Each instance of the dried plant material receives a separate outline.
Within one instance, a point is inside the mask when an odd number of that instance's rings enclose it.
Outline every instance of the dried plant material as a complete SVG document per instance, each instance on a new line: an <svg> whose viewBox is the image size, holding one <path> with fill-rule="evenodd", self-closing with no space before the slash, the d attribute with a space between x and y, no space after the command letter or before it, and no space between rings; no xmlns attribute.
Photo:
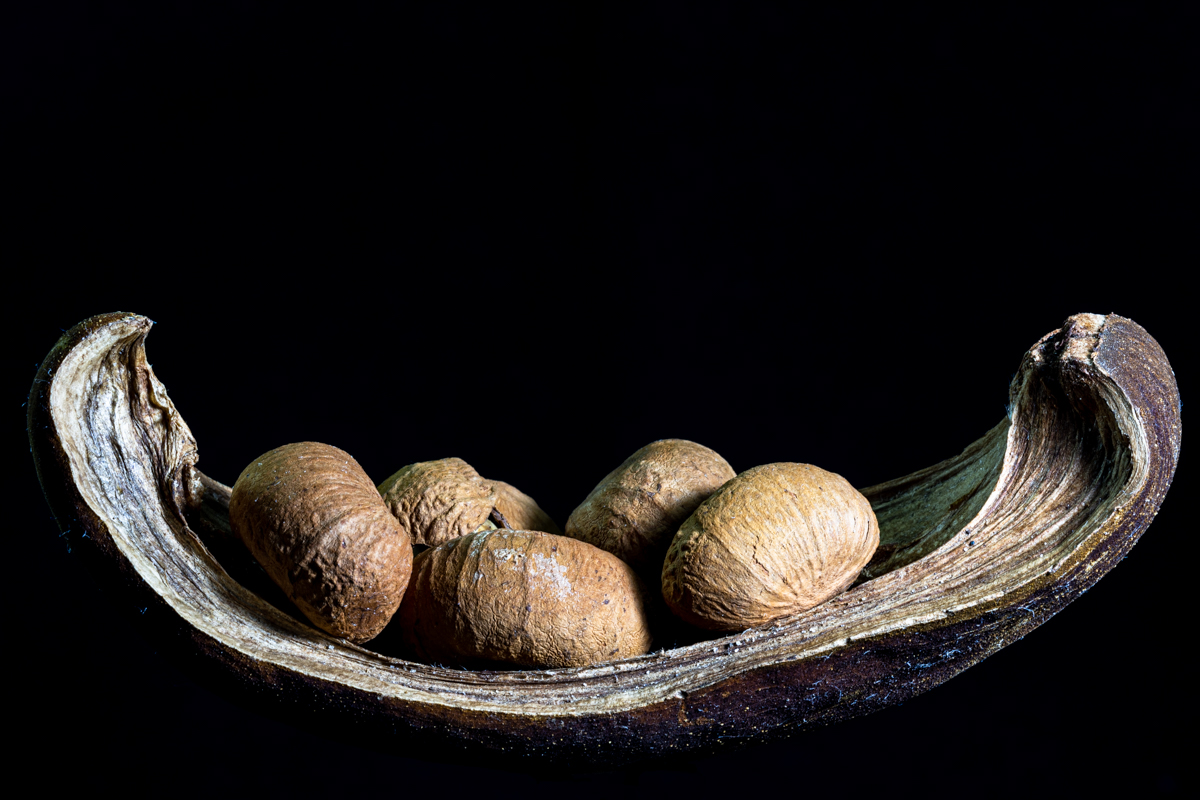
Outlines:
<svg viewBox="0 0 1200 800"><path fill-rule="evenodd" d="M644 611L644 593L640 582L627 565L610 554L580 541L536 531L497 530L472 534L419 554L414 564L413 586L397 617L406 642L420 661L472 666L500 663L547 668L582 666L645 654L651 642Z"/></svg>
<svg viewBox="0 0 1200 800"><path fill-rule="evenodd" d="M50 509L100 584L136 615L140 629L162 651L267 712L308 715L314 727L362 731L373 747L435 756L458 751L478 763L614 765L668 752L708 752L736 742L764 741L845 720L910 700L1037 629L1119 564L1152 522L1174 477L1181 441L1180 397L1170 363L1159 344L1137 323L1117 315L1078 314L1034 344L1019 363L1009 390L1010 413L962 453L911 475L861 490L877 511L883 555L871 568L874 577L777 626L765 626L682 647L588 667L498 672L451 670L366 652L295 620L233 577L215 555L230 537L230 489L196 470L197 442L146 360L145 338L153 323L143 316L114 312L90 318L66 332L45 359L30 389L27 426L32 454ZM1012 374L1013 364L993 364L998 381ZM975 326L968 335L985 337L989 328Z"/></svg>
<svg viewBox="0 0 1200 800"><path fill-rule="evenodd" d="M413 543L435 547L454 538L483 529L495 528L488 519L496 503L496 493L491 482L485 480L468 464L457 457L406 465L377 487L387 506L399 521L402 528L411 536Z"/></svg>
<svg viewBox="0 0 1200 800"><path fill-rule="evenodd" d="M701 504L683 524L672 541L662 569L662 593L669 607L688 622L710 630L738 631L770 623L817 606L847 589L870 559L879 543L879 528L869 502L841 476L807 464L781 463L757 466L738 475Z"/></svg>
<svg viewBox="0 0 1200 800"><path fill-rule="evenodd" d="M618 556L641 574L657 581L667 549L680 524L708 497L735 474L729 464L713 450L688 440L666 439L654 442L638 450L604 478L572 513L566 524L566 535L593 544Z"/></svg>
<svg viewBox="0 0 1200 800"><path fill-rule="evenodd" d="M243 470L232 490L228 507L231 527L274 581L310 621L326 632L356 642L366 642L382 631L398 607L408 584L413 554L409 537L385 506L370 479L355 460L339 448L311 441L280 447L261 456Z"/></svg>
<svg viewBox="0 0 1200 800"><path fill-rule="evenodd" d="M501 525L496 527L507 527L514 530L524 530L541 531L561 536L562 531L548 514L544 512L533 498L507 483L499 481L490 481L496 493L495 510L500 514L507 525Z"/></svg>

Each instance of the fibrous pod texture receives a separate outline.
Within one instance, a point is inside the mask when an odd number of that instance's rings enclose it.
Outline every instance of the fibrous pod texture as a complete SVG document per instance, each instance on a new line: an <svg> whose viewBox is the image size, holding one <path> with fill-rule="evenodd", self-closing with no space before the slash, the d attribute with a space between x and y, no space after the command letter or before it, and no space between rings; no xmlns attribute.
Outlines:
<svg viewBox="0 0 1200 800"><path fill-rule="evenodd" d="M777 463L752 468L734 478L699 506L683 524L672 541L662 569L662 595L674 612L690 623L711 630L736 631L758 626L817 606L849 587L870 559L879 543L879 525L868 501L841 476L807 464Z"/></svg>
<svg viewBox="0 0 1200 800"><path fill-rule="evenodd" d="M354 730L369 746L444 760L448 752L465 752L471 761L511 769L514 763L609 767L668 752L692 757L737 743L777 740L913 699L1038 629L1078 599L1107 574L1118 592L1122 562L1158 514L1178 466L1182 429L1179 387L1163 348L1139 324L1117 315L1079 314L1033 344L1018 365L1009 390L1009 414L960 454L926 469L862 490L877 510L889 556L877 561L872 579L782 625L597 667L540 672L475 673L421 665L337 643L311 626L297 623L236 578L219 552L229 534L230 489L197 469L197 441L146 359L145 339L153 323L139 314L111 313L87 319L63 334L37 372L26 406L30 448L49 507L73 549L161 655L242 701L321 730ZM965 332L972 337L1000 336L1014 320L1001 317Z"/></svg>
<svg viewBox="0 0 1200 800"><path fill-rule="evenodd" d="M579 666L640 655L647 652L652 642L646 619L642 585L629 566L611 554L583 542L538 531L493 530L471 534L418 554L415 560L412 585L397 615L406 644L419 661L479 667L498 663L547 668Z"/></svg>
<svg viewBox="0 0 1200 800"><path fill-rule="evenodd" d="M378 488L386 504L415 544L435 546L482 528L492 528L488 518L496 504L496 492L491 482L485 480L468 464L458 457L410 464L386 479Z"/></svg>
<svg viewBox="0 0 1200 800"><path fill-rule="evenodd" d="M230 526L273 580L311 621L325 632L356 642L368 641L382 631L398 607L408 584L412 562L411 540L383 502L372 481L353 458L340 449L320 443L304 442L279 447L256 459L240 475L233 487L229 504Z"/></svg>
<svg viewBox="0 0 1200 800"><path fill-rule="evenodd" d="M620 557L642 574L658 575L667 549L680 524L707 498L736 474L722 457L711 449L687 440L666 439L654 442L638 450L604 478L572 513L566 524L566 535L595 545Z"/></svg>

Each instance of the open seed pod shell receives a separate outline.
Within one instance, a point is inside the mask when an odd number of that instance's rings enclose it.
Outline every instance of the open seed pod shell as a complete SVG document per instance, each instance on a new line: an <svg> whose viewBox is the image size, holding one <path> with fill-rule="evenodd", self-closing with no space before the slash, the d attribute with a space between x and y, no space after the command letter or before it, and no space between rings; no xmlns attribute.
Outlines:
<svg viewBox="0 0 1200 800"><path fill-rule="evenodd" d="M228 488L196 470L196 441L146 361L143 341L152 323L143 316L115 313L90 318L66 332L41 364L27 403L30 443L42 487L61 528L84 533L76 548L159 648L222 690L296 720L298 713L315 725L353 727L379 748L390 740L404 753L472 751L471 758L500 762L516 756L575 764L619 763L666 751L715 751L724 740L758 741L872 712L930 689L1031 631L1089 588L1125 556L1154 517L1174 474L1181 441L1180 401L1172 369L1157 342L1135 323L1119 316L1077 315L1036 343L1023 358L1010 386L1010 414L959 456L864 491L879 520L881 545L863 583L777 627L765 627L595 667L497 672L452 670L390 658L330 636L289 615L233 577L219 553L229 539Z"/></svg>

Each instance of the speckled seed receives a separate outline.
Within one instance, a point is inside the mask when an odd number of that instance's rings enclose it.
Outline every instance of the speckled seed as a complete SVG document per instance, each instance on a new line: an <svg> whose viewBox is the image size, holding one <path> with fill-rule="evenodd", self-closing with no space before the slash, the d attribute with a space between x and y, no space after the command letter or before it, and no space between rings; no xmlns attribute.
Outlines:
<svg viewBox="0 0 1200 800"><path fill-rule="evenodd" d="M647 653L652 641L645 616L643 587L633 571L616 557L583 542L538 531L495 530L471 534L419 554L415 559L412 586L397 615L405 642L418 661L483 667L495 662L542 668L580 666Z"/></svg>
<svg viewBox="0 0 1200 800"><path fill-rule="evenodd" d="M870 559L879 543L878 523L868 501L840 476L808 464L778 463L756 467L738 475L699 506L674 537L662 568L662 594L670 608L685 620L706 629L732 631L762 625L814 607L847 589Z"/></svg>
<svg viewBox="0 0 1200 800"><path fill-rule="evenodd" d="M680 524L708 497L735 474L729 464L713 450L688 440L667 439L654 442L638 450L604 478L572 513L566 524L565 535L588 542L613 553L656 581L667 549Z"/></svg>
<svg viewBox="0 0 1200 800"><path fill-rule="evenodd" d="M408 584L412 560L411 541L382 501L371 480L353 458L338 448L312 441L286 445L266 453L245 468L233 486L229 507L231 527L272 579L318 628L356 642L368 641L382 631L398 607Z"/></svg>

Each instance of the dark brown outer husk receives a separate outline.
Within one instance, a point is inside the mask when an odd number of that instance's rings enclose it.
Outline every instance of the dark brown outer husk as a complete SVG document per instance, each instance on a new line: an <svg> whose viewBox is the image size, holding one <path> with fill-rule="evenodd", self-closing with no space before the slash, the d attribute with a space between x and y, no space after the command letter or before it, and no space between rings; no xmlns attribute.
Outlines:
<svg viewBox="0 0 1200 800"><path fill-rule="evenodd" d="M578 667L647 653L651 642L644 606L644 590L631 568L614 556L583 542L538 531L498 530L470 534L418 555L414 568L413 588L396 616L405 640L420 661L476 667L496 662L542 668Z"/></svg>
<svg viewBox="0 0 1200 800"><path fill-rule="evenodd" d="M1030 632L1086 591L1124 557L1153 519L1172 480L1181 442L1180 401L1171 367L1157 342L1136 323L1118 316L1077 315L1030 348L1011 383L1011 415L960 455L909 476L862 490L876 510L893 568L777 629L760 629L602 666L554 671L463 672L390 659L330 637L285 615L231 578L209 549L228 536L228 489L195 470L196 442L145 359L146 317L117 313L90 318L65 333L38 370L27 405L31 449L43 490L61 528L77 537L75 550L147 638L191 675L254 706L317 729L355 731L377 749L390 741L407 755L464 752L489 763L617 764L669 752L713 751L730 741L761 741L868 713L920 695ZM952 521L964 504L977 509L964 526Z"/></svg>
<svg viewBox="0 0 1200 800"><path fill-rule="evenodd" d="M868 501L839 475L807 464L781 463L758 466L740 474L702 503L680 528L670 546L662 571L662 593L668 605L687 622L709 630L738 631L783 620L824 602L848 588L869 560L879 542L878 524Z"/></svg>
<svg viewBox="0 0 1200 800"><path fill-rule="evenodd" d="M565 535L587 542L615 554L651 580L657 581L667 549L680 524L708 497L736 474L729 464L713 450L688 440L666 439L654 442L638 450L604 478L572 513L566 524Z"/></svg>
<svg viewBox="0 0 1200 800"><path fill-rule="evenodd" d="M356 642L366 642L380 633L396 611L407 587L412 561L411 539L387 509L369 477L351 456L338 448L315 442L302 442L279 447L254 460L240 475L232 490L229 504L230 526L267 573L311 622L329 633Z"/></svg>
<svg viewBox="0 0 1200 800"><path fill-rule="evenodd" d="M491 483L483 479L471 466L461 459L451 458L411 464L396 472L379 485L378 490L388 507L415 543L434 547L452 539L475 531L486 525L496 502L496 493Z"/></svg>

